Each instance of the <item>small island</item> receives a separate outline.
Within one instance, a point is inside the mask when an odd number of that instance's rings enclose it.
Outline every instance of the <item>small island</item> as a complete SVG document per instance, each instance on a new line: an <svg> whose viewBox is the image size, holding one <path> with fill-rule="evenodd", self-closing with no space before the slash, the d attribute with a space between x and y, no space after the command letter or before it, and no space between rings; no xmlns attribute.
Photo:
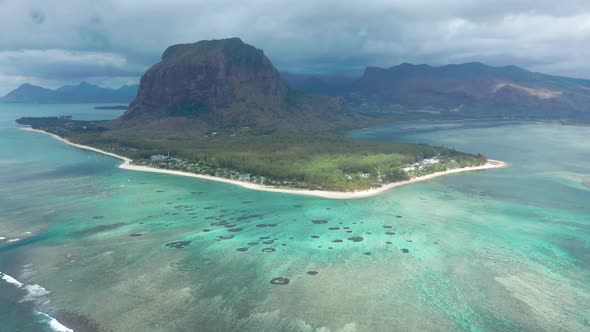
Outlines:
<svg viewBox="0 0 590 332"><path fill-rule="evenodd" d="M500 167L502 163L488 161L483 155L465 153L449 148L416 144L373 142L346 137L343 132L377 123L382 120L357 112L340 98L303 93L288 86L263 52L235 38L170 46L164 53L161 62L150 68L142 78L137 96L122 117L109 121L81 121L69 118L54 117L17 119L17 123L44 132L75 146L114 156L123 160L122 168L197 177L237 184L254 189L298 193L334 198L364 197L400 185L455 172ZM172 72L176 75L173 82L168 80Z"/></svg>
<svg viewBox="0 0 590 332"><path fill-rule="evenodd" d="M111 106L98 106L94 107L95 109L104 110L126 110L128 109L128 105L115 105Z"/></svg>

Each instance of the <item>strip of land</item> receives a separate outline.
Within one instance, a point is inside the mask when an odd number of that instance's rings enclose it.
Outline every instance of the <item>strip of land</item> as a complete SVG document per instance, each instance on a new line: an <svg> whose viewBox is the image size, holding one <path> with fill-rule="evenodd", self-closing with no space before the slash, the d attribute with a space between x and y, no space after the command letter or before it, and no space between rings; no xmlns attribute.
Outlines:
<svg viewBox="0 0 590 332"><path fill-rule="evenodd" d="M57 135L41 130L24 127L23 130L32 131L46 134L69 145L82 149L87 150L117 158L123 161L118 168L129 170L147 172L166 174L196 178L226 183L240 186L248 189L271 192L302 195L313 196L332 199L352 199L373 196L394 188L414 183L428 180L445 175L471 171L476 171L506 167L509 165L502 161L488 159L487 163L483 165L466 167L447 170L413 178L408 180L390 183L376 188L372 188L365 190L345 192L301 189L283 188L263 185L213 176L180 171L162 169L145 166L133 165L132 159L116 154L92 147L74 143Z"/></svg>

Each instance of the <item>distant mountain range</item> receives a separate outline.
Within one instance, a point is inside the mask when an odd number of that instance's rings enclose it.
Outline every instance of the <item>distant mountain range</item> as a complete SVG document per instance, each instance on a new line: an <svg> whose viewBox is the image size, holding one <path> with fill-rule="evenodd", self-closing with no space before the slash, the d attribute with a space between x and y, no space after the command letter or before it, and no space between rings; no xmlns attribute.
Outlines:
<svg viewBox="0 0 590 332"><path fill-rule="evenodd" d="M42 104L57 103L129 103L137 96L138 85L125 85L117 89L106 88L84 82L82 82L78 85L70 85L61 87L55 90L29 84L23 84L0 99L0 102L9 103L38 103Z"/></svg>
<svg viewBox="0 0 590 332"><path fill-rule="evenodd" d="M531 72L516 66L493 67L478 63L469 63L436 67L425 65L414 65L405 63L391 68L368 67L362 76L357 78L345 77L332 77L288 74L283 76L289 85L306 93L325 94L344 97L350 107L358 111L379 114L417 112L446 114L455 117L481 117L494 116L517 117L573 117L590 115L590 80L568 78Z"/></svg>
<svg viewBox="0 0 590 332"><path fill-rule="evenodd" d="M234 128L247 126L265 128L300 129L304 126L322 128L357 124L362 118L388 116L397 120L423 118L450 119L493 117L566 118L590 118L590 80L569 78L536 73L514 66L495 67L476 62L441 66L403 64L389 68L367 67L361 77L302 75L278 72L262 50L244 43L238 37L170 46L163 54L161 61L150 68L143 76L139 86L124 86L118 89L103 88L83 82L76 86L65 86L55 90L24 84L1 99L2 102L23 103L132 103L122 119L129 126L134 118L142 124L149 120L166 118L182 127L191 126L208 130L222 127Z"/></svg>

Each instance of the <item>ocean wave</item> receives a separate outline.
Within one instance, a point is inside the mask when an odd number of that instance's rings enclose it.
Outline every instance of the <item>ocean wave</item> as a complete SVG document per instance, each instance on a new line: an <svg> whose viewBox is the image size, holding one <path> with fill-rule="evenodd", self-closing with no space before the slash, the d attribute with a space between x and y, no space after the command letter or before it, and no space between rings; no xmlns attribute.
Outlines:
<svg viewBox="0 0 590 332"><path fill-rule="evenodd" d="M29 301L33 302L37 305L49 303L49 299L44 297L51 292L41 286L36 284L25 284L7 274L0 272L1 279L17 288L25 290L28 293L19 301L22 302ZM39 318L39 322L47 325L52 330L58 332L74 332L74 330L67 327L62 324L56 319L46 313L39 311L34 312Z"/></svg>
<svg viewBox="0 0 590 332"><path fill-rule="evenodd" d="M21 287L27 291L27 295L26 295L20 300L21 302L32 301L38 301L42 303L44 303L48 301L49 300L42 299L40 299L51 292L45 289L45 288L41 286L36 284L31 284L33 285L23 285L25 286Z"/></svg>
<svg viewBox="0 0 590 332"><path fill-rule="evenodd" d="M16 279L8 275L1 272L0 271L0 276L2 276L2 279L8 283L14 285L18 288L22 288L23 286L23 284Z"/></svg>
<svg viewBox="0 0 590 332"><path fill-rule="evenodd" d="M74 332L74 330L67 327L62 324L54 318L42 312L37 312L35 313L41 317L41 322L47 324L53 331L60 332Z"/></svg>

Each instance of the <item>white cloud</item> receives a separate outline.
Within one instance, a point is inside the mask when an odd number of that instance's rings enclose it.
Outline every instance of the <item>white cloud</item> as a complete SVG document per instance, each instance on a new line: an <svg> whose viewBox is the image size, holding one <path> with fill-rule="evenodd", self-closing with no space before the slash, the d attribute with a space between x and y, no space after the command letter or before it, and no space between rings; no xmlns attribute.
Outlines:
<svg viewBox="0 0 590 332"><path fill-rule="evenodd" d="M18 65L32 63L40 65L65 64L71 65L82 64L92 64L102 66L110 66L120 68L124 68L127 64L126 59L120 55L113 53L75 51L71 51L56 49L49 49L47 50L30 50L8 51L0 51L0 65Z"/></svg>
<svg viewBox="0 0 590 332"><path fill-rule="evenodd" d="M32 76L45 79L53 78L60 79L80 78L96 76L123 76L130 73L139 74L141 71L132 72L133 66L129 64L123 56L113 53L103 52L71 51L55 49L49 49L47 50L29 50L7 51L0 51L0 73L7 75L21 75Z"/></svg>

